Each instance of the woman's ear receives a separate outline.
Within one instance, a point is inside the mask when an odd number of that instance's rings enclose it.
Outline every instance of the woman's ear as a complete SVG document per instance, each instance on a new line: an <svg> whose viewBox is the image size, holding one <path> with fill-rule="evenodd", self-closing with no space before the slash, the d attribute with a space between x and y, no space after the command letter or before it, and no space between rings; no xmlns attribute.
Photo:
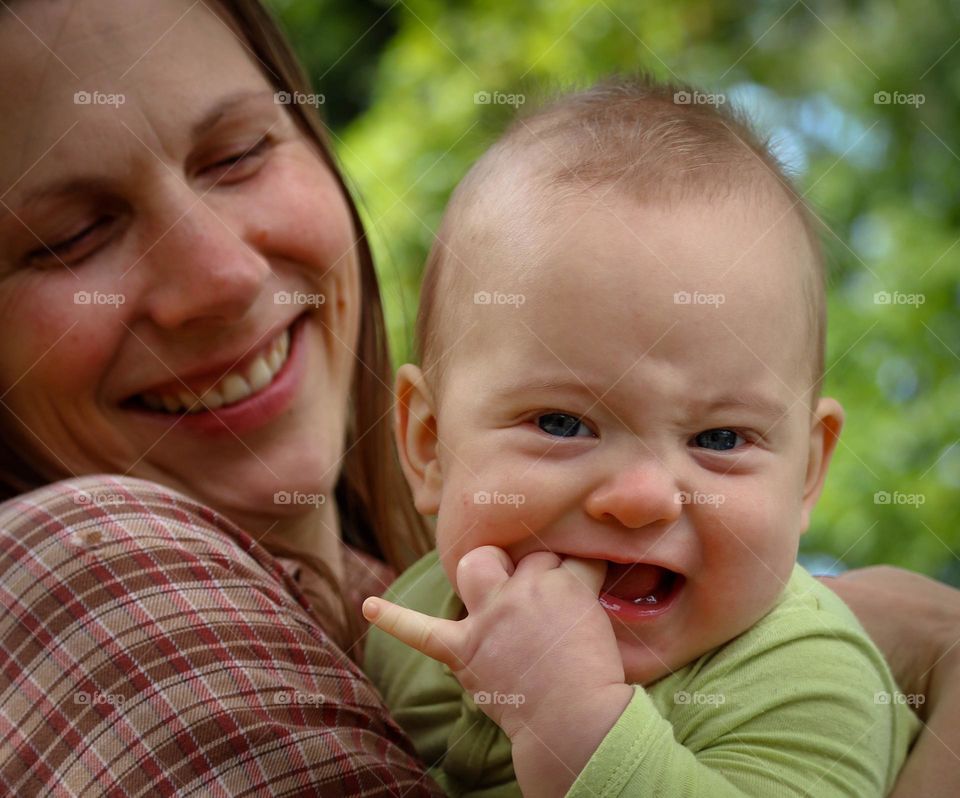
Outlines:
<svg viewBox="0 0 960 798"><path fill-rule="evenodd" d="M442 474L438 456L439 449L436 431L436 417L432 394L420 369L412 364L405 364L398 370L395 381L395 438L401 466L412 493L416 509L423 515L434 515L438 512L442 488Z"/></svg>
<svg viewBox="0 0 960 798"><path fill-rule="evenodd" d="M809 454L802 501L801 534L807 531L812 511L820 495L831 458L834 452L844 421L844 412L839 402L831 398L820 398L811 420L809 447Z"/></svg>

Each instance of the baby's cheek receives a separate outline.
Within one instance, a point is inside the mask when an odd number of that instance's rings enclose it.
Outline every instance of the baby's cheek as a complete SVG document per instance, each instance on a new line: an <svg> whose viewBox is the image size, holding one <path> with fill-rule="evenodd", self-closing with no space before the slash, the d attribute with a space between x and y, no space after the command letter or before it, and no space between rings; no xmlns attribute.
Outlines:
<svg viewBox="0 0 960 798"><path fill-rule="evenodd" d="M460 558L469 551L480 546L491 545L506 549L531 536L531 530L536 531L532 515L532 509L523 498L497 491L462 490L454 497L445 496L441 503L437 524L437 546L448 573L450 563L454 570Z"/></svg>

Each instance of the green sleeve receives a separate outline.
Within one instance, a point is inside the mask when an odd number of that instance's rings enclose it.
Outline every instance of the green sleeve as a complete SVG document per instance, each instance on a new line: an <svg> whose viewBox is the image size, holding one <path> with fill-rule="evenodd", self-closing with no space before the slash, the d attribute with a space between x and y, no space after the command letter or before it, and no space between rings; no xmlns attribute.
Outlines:
<svg viewBox="0 0 960 798"><path fill-rule="evenodd" d="M723 798L806 796L821 798L881 798L891 790L919 724L908 707L888 698L898 693L885 662L848 611L833 604L834 597L806 574L793 581L794 595L746 634L646 689L637 686L633 700L588 763L569 792L567 798L605 798L648 795Z"/></svg>

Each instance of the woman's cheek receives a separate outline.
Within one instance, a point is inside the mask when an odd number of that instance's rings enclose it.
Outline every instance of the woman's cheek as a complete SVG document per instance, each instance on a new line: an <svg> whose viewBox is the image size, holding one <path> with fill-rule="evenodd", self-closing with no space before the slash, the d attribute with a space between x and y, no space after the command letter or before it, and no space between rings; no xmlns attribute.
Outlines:
<svg viewBox="0 0 960 798"><path fill-rule="evenodd" d="M286 260L319 267L322 279L331 268L348 265L352 260L343 256L351 250L356 238L353 222L343 194L325 165L316 159L303 144L289 144L287 152L277 153L260 192L254 197L256 201L252 217L265 232L267 249L272 249Z"/></svg>
<svg viewBox="0 0 960 798"><path fill-rule="evenodd" d="M88 281L67 273L40 273L14 276L23 284L0 286L0 338L3 342L1 361L3 372L0 377L5 390L13 386L16 393L25 394L40 390L49 391L55 396L75 398L77 393L93 385L115 345L116 329L122 329L122 306L118 300L109 304L93 304L103 299L103 293L88 285Z"/></svg>

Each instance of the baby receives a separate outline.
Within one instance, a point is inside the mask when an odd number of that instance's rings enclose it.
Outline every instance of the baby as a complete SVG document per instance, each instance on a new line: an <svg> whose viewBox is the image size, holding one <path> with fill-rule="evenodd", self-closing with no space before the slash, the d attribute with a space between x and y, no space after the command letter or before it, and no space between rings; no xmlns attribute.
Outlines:
<svg viewBox="0 0 960 798"><path fill-rule="evenodd" d="M369 674L441 784L451 795L702 796L883 796L891 789L918 724L878 652L841 601L796 564L799 537L807 528L844 420L840 404L821 395L825 336L824 268L809 212L772 155L736 113L697 101L698 91L641 80L612 81L564 98L513 125L472 169L452 197L425 272L418 328L422 367L406 364L397 373L397 438L401 461L420 513L436 515L437 550L402 575L385 599L368 598L363 611L373 625L365 657Z"/></svg>

